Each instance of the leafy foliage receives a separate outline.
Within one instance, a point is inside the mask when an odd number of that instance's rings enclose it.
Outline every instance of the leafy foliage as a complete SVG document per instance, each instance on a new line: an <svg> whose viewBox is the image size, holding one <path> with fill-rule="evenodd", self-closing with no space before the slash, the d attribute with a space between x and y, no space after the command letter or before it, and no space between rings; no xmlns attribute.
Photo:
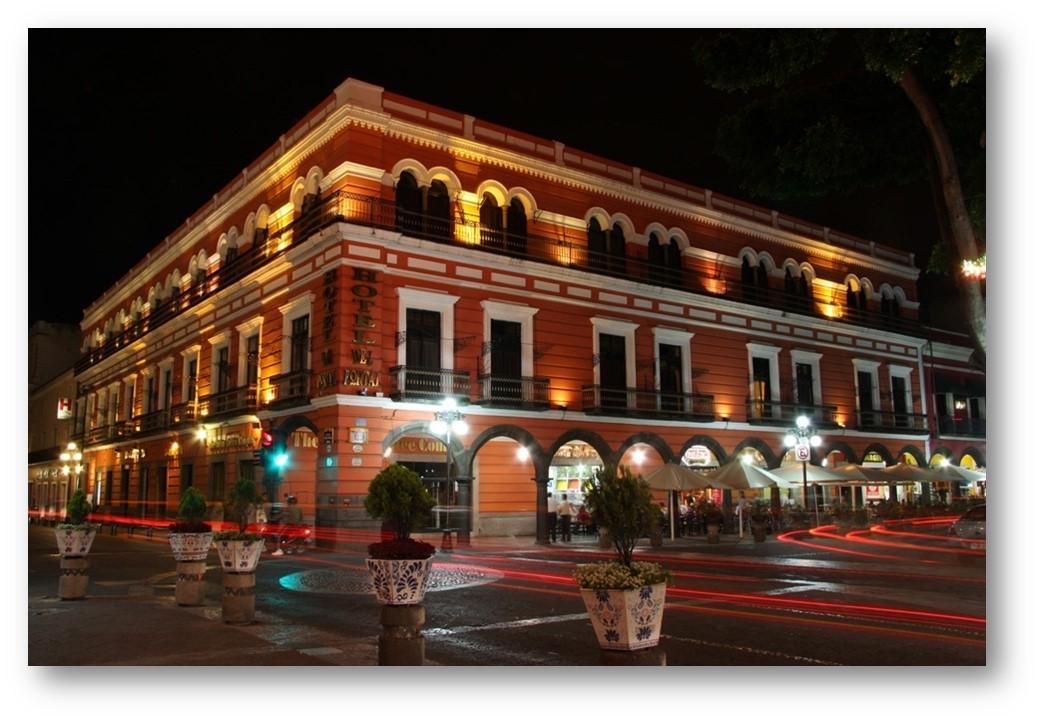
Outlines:
<svg viewBox="0 0 1042 722"><path fill-rule="evenodd" d="M752 521L758 523L765 523L771 519L771 510L770 505L766 500L760 499L756 499L752 502L749 513L749 516Z"/></svg>
<svg viewBox="0 0 1042 722"><path fill-rule="evenodd" d="M704 499L699 503L698 510L699 514L706 520L707 524L718 524L722 523L724 516L722 510L715 504L711 501Z"/></svg>
<svg viewBox="0 0 1042 722"><path fill-rule="evenodd" d="M592 564L578 565L574 573L574 577L580 587L588 589L608 589L631 590L672 580L672 575L658 564L649 562L634 562L628 566L615 562L601 562Z"/></svg>
<svg viewBox="0 0 1042 722"><path fill-rule="evenodd" d="M207 504L204 495L195 486L190 486L182 493L178 510L178 519L183 522L190 523L199 524L205 519L207 512Z"/></svg>
<svg viewBox="0 0 1042 722"><path fill-rule="evenodd" d="M434 501L416 473L398 464L394 464L384 469L371 481L365 503L366 512L374 519L380 519L393 527L398 540L407 540L413 528L424 523L434 505Z"/></svg>
<svg viewBox="0 0 1042 722"><path fill-rule="evenodd" d="M258 494L254 481L249 479L239 479L233 486L227 498L225 505L225 513L237 523L240 537L246 534L246 529L250 522L256 506L262 502L262 497Z"/></svg>
<svg viewBox="0 0 1042 722"><path fill-rule="evenodd" d="M596 480L587 480L584 485L587 508L593 520L598 526L608 530L612 540L620 563L628 567L632 567L632 554L636 541L650 533L653 523L661 523L661 513L654 503L650 488L641 476L632 474L628 467L605 466L598 472Z"/></svg>
<svg viewBox="0 0 1042 722"><path fill-rule="evenodd" d="M75 526L79 526L84 524L92 509L86 493L83 489L76 489L73 493L66 507L66 523Z"/></svg>
<svg viewBox="0 0 1042 722"><path fill-rule="evenodd" d="M395 539L372 544L368 546L369 556L374 559L387 560L403 560L426 559L432 556L435 552L435 546L422 541L410 539Z"/></svg>

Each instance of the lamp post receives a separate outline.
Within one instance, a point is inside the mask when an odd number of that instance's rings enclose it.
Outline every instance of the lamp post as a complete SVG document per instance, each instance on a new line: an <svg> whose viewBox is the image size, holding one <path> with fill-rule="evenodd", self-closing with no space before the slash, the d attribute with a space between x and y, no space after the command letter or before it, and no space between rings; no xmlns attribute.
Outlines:
<svg viewBox="0 0 1042 722"><path fill-rule="evenodd" d="M796 420L796 427L788 431L784 440L786 447L794 449L796 459L802 461L804 509L809 505L808 494L807 464L810 459L811 449L821 445L822 440L813 427L809 418L805 415L800 415ZM817 498L815 493L815 526L820 525L818 513Z"/></svg>
<svg viewBox="0 0 1042 722"><path fill-rule="evenodd" d="M450 491L449 483L451 483L451 437L454 432L458 437L466 434L469 429L463 415L458 409L456 399L447 396L442 402L439 408L434 413L435 418L430 425L430 429L433 434L439 437L444 435L446 450L446 500ZM438 528L441 527L440 510L437 519Z"/></svg>
<svg viewBox="0 0 1042 722"><path fill-rule="evenodd" d="M75 442L70 441L67 445L66 450L59 455L59 459L64 463L60 472L70 480L70 487L63 501L67 502L69 496L74 490L79 488L80 477L83 467L81 463L82 459L82 453ZM69 462L75 462L75 467L70 467Z"/></svg>

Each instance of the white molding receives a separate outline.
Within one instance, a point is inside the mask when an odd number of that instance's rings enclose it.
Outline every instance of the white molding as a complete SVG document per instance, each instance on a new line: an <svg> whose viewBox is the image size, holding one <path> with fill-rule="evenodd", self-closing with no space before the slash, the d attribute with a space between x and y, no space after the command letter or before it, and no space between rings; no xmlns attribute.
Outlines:
<svg viewBox="0 0 1042 722"><path fill-rule="evenodd" d="M969 362L974 350L973 348L965 347L933 341L927 341L926 346L928 350L924 355L934 358L964 362Z"/></svg>
<svg viewBox="0 0 1042 722"><path fill-rule="evenodd" d="M874 406L873 411L881 411L881 405L880 386L878 374L878 370L881 364L879 361L874 361L855 358L851 359L854 369L854 392L855 408L857 412L861 412L860 403L859 372L864 372L872 374L875 380L873 384L873 402Z"/></svg>
<svg viewBox="0 0 1042 722"><path fill-rule="evenodd" d="M183 356L194 354L198 354L201 350L202 347L201 344L196 343L181 350L180 353Z"/></svg>
<svg viewBox="0 0 1042 722"><path fill-rule="evenodd" d="M750 342L746 344L748 364L748 399L752 400L754 396L753 357L766 358L769 362L771 386L771 401L780 403L780 384L779 359L780 347Z"/></svg>
<svg viewBox="0 0 1042 722"><path fill-rule="evenodd" d="M280 361L280 373L286 373L290 372L290 361L292 338L292 325L294 321L304 316L311 316L313 304L316 297L315 293L308 292L295 297L277 308L282 316L282 337ZM305 361L305 368L311 368L311 350L309 341L307 351L307 357ZM310 318L309 320L309 338L312 331Z"/></svg>
<svg viewBox="0 0 1042 722"><path fill-rule="evenodd" d="M440 313L441 338L439 342L442 369L448 371L454 370L454 306L460 297L450 294L399 286L396 289L398 297L398 333L407 332L407 310L411 308L421 310L434 310ZM407 343L398 344L398 366L406 366Z"/></svg>
<svg viewBox="0 0 1042 722"><path fill-rule="evenodd" d="M521 324L521 376L526 377L534 377L534 317L540 309L534 307L511 303L483 299L480 303L484 311L483 316L484 340L486 344L491 343L491 324L492 320L516 322ZM482 356L482 371L486 374L491 374L491 352Z"/></svg>
<svg viewBox="0 0 1042 722"><path fill-rule="evenodd" d="M626 366L626 385L628 389L636 388L635 333L640 324L623 320L596 316L589 318L592 325L593 354L600 356L599 337L600 333L623 336L625 340ZM600 362L593 369L595 386L601 386Z"/></svg>
<svg viewBox="0 0 1042 722"><path fill-rule="evenodd" d="M692 376L691 343L695 333L666 327L656 326L652 328L654 343L655 373L655 390L661 390L661 384L659 354L659 348L660 344L680 346L682 353L682 391L686 394L692 393Z"/></svg>
<svg viewBox="0 0 1042 722"><path fill-rule="evenodd" d="M800 349L789 349L792 367L793 401L796 402L796 378L797 380L796 367L797 363L809 364L812 368L813 378L813 401L814 405L819 406L823 405L820 363L823 354Z"/></svg>
<svg viewBox="0 0 1042 722"><path fill-rule="evenodd" d="M911 378L913 368L911 367L892 364L888 364L888 374L891 393L891 410L894 410L893 403L894 397L893 378L896 376L904 379L905 383L905 396L907 413L911 415L914 411ZM927 413L924 408L923 413Z"/></svg>
<svg viewBox="0 0 1042 722"><path fill-rule="evenodd" d="M226 329L215 334L208 339L208 342L211 347L216 347L226 343L230 340L231 331Z"/></svg>

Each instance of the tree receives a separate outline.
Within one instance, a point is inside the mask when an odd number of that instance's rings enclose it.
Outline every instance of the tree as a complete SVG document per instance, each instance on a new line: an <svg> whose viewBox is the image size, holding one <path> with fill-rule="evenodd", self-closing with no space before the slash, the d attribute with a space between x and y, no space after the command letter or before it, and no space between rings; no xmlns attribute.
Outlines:
<svg viewBox="0 0 1042 722"><path fill-rule="evenodd" d="M875 187L902 186L924 177L930 181L941 242L932 251L929 270L955 273L961 260L979 258L985 237L984 72L984 30L749 30L700 35L693 52L711 87L744 95L747 101L720 123L716 149L743 178L743 187L754 196L776 200L812 198ZM986 355L986 318L981 283L972 280L959 283L970 328L979 351Z"/></svg>
<svg viewBox="0 0 1042 722"><path fill-rule="evenodd" d="M584 485L586 507L595 523L609 532L620 563L631 568L633 549L639 539L648 534L654 524L661 524L661 513L654 503L650 487L641 476L632 474L628 467L605 466L596 474L596 482L588 481Z"/></svg>

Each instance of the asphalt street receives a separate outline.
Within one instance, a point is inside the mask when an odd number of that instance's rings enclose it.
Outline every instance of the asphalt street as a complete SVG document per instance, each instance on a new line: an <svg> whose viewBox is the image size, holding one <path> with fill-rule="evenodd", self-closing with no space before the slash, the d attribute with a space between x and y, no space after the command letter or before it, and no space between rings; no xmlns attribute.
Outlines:
<svg viewBox="0 0 1042 722"><path fill-rule="evenodd" d="M688 538L659 548L639 547L637 558L660 560L676 577L669 589L660 647L668 665L978 665L986 663L984 554L966 553L943 535L945 524L879 529L850 536L801 533L759 544L732 538L716 546ZM35 665L242 665L377 664L378 604L365 587L364 543L339 551L316 550L278 557L265 555L257 571L256 623L242 628L221 623L221 583L216 552L208 558L206 606L182 609L173 602L175 566L162 532L150 540L100 533L90 554L91 582L87 600L68 602L57 599L58 560L52 528L29 525L29 663ZM572 574L576 564L609 557L588 538L571 543L537 547L532 540L476 539L470 548L436 554L432 586L425 599L427 661L436 665L598 665L603 661Z"/></svg>

